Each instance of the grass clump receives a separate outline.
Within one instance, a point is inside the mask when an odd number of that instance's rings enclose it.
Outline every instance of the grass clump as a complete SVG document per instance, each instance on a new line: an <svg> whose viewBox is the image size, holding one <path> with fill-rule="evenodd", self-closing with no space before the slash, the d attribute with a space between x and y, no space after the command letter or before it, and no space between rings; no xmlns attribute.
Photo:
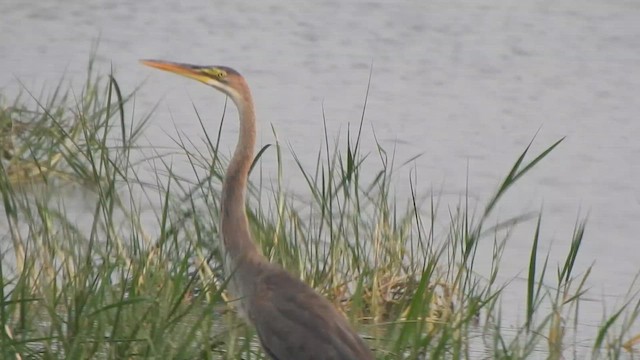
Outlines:
<svg viewBox="0 0 640 360"><path fill-rule="evenodd" d="M253 332L229 308L216 245L219 191L226 160L217 150L221 131L211 137L200 121L205 134L202 143L192 143L177 132L173 154L191 165L192 176L173 170L172 157L140 146L138 140L151 114L138 119L129 113L133 108L131 95L123 95L114 76L96 77L91 66L84 88L78 95L59 86L47 100L18 98L10 105L0 104L0 119L4 160L0 166L0 190L4 210L1 265L0 356L9 359L113 359L154 358L179 359L264 359ZM508 285L497 281L504 249L513 228L531 217L518 215L490 226L488 222L503 194L535 167L563 140L532 156L528 146L517 158L495 193L480 213L472 212L466 198L442 216L438 196L420 197L415 178L410 179L411 197L399 201L394 194L395 157L378 145L376 153L362 154L360 140L364 113L356 136L347 135L347 144L331 143L328 133L313 168L295 158L309 192L300 199L282 188L283 170L279 167L276 181L268 188L261 178L250 186L248 211L252 230L265 255L297 275L331 299L357 326L380 359L467 358L565 358L584 353L595 358L616 358L634 353L639 338L635 334L640 305L637 283L631 284L625 303L604 317L589 346L572 344L572 336L580 330L580 305L588 291L589 269L577 274L574 269L587 225L579 220L563 262L555 266L539 250L543 214L539 214L531 243L526 289L524 321L513 331L514 320L502 318L504 290ZM492 247L489 276L480 276L475 269L479 246ZM277 143L259 150L256 161L273 151L281 165L282 147ZM443 217L448 225L444 231L436 227Z"/></svg>

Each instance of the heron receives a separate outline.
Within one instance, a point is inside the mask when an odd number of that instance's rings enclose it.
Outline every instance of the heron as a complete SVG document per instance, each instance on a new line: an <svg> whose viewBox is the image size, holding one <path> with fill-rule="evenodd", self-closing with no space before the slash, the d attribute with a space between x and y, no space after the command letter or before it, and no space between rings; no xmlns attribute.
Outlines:
<svg viewBox="0 0 640 360"><path fill-rule="evenodd" d="M313 360L365 360L374 359L374 355L365 342L354 330L346 319L328 300L298 278L293 276L280 266L272 263L261 254L253 240L248 223L245 200L249 171L253 160L256 137L256 121L254 105L250 89L245 79L238 71L226 66L203 66L157 60L141 60L142 64L181 75L199 81L220 91L233 101L238 110L240 126L238 140L224 177L221 198L220 224L221 234L220 246L225 274L229 278L228 289L232 296L237 299L239 312L255 329L263 349L270 358L276 360L304 359Z"/></svg>

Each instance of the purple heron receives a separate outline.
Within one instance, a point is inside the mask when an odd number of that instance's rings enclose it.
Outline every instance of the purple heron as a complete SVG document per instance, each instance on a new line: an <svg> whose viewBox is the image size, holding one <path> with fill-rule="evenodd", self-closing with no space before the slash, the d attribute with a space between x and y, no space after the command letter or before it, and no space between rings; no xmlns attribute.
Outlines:
<svg viewBox="0 0 640 360"><path fill-rule="evenodd" d="M374 359L373 354L366 344L352 328L346 319L330 302L307 285L278 266L269 262L258 250L252 239L247 218L245 200L248 175L253 158L256 139L256 121L253 101L249 87L243 76L231 68L222 66L201 66L153 60L140 60L144 65L171 72L197 80L222 92L232 99L239 112L240 129L238 141L224 178L222 192L220 217L221 241L220 245L226 274L229 278L229 292L239 300L239 312L255 327L263 349L272 359L281 360L299 359L318 360L337 360Z"/></svg>

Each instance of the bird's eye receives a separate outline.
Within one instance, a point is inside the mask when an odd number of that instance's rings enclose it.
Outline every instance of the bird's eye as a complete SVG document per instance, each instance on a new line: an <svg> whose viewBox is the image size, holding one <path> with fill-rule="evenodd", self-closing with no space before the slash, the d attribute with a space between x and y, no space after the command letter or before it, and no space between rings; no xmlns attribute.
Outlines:
<svg viewBox="0 0 640 360"><path fill-rule="evenodd" d="M224 71L219 69L213 68L208 68L206 69L202 69L202 72L207 75L211 77L215 78L219 80L224 80L228 74Z"/></svg>

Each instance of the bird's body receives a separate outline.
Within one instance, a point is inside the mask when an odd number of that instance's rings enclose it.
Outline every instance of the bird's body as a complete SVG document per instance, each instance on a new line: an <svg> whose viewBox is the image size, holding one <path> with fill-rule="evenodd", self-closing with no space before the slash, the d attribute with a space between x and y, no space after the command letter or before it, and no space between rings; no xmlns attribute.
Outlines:
<svg viewBox="0 0 640 360"><path fill-rule="evenodd" d="M230 277L229 290L237 299L240 311L254 326L266 353L273 359L282 360L297 359L320 360L368 360L374 358L372 352L331 303L300 280L292 276L282 268L269 262L258 250L252 239L248 224L245 206L245 196L249 170L253 160L256 135L256 123L253 102L249 88L243 77L231 68L219 66L198 66L151 60L142 60L145 65L176 73L198 80L223 92L233 100L238 109L240 122L239 140L224 178L221 205L221 244L226 275Z"/></svg>

